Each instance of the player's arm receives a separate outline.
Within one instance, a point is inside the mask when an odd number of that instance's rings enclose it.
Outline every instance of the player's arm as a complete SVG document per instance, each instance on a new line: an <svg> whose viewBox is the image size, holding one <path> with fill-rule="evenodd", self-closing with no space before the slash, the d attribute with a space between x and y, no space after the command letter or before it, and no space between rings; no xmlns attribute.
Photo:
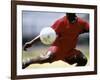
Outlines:
<svg viewBox="0 0 100 80"><path fill-rule="evenodd" d="M85 21L84 22L84 32L89 32L89 23Z"/></svg>
<svg viewBox="0 0 100 80"><path fill-rule="evenodd" d="M39 35L30 41L25 43L24 47L22 48L25 50L27 50L27 48L31 47L35 41L39 39L40 35Z"/></svg>
<svg viewBox="0 0 100 80"><path fill-rule="evenodd" d="M60 39L62 32L62 28L63 24L62 21L58 20L55 22L54 23L51 27L52 28L55 30L57 37L59 37L59 39Z"/></svg>
<svg viewBox="0 0 100 80"><path fill-rule="evenodd" d="M84 20L79 18L79 22L81 27L81 32L80 33L90 32L89 31L89 23L88 22Z"/></svg>

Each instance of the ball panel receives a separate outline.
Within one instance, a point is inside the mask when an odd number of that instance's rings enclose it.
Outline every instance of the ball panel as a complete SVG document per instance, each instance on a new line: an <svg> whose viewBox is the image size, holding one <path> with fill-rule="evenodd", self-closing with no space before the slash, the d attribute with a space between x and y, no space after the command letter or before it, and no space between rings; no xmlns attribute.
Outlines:
<svg viewBox="0 0 100 80"><path fill-rule="evenodd" d="M40 33L40 39L42 43L47 45L50 44L51 44L55 41L56 37L56 33L52 28L48 27L44 28L43 28Z"/></svg>

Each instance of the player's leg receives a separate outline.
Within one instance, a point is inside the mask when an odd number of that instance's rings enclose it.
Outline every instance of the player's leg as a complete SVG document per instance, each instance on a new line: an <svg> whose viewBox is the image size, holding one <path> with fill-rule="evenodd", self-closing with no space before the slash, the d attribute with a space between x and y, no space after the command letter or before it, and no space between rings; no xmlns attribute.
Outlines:
<svg viewBox="0 0 100 80"><path fill-rule="evenodd" d="M53 59L53 53L50 51L49 51L45 54L43 54L35 58L30 59L22 63L22 67L23 69L30 65L31 64L36 63L40 63L41 64L46 62L50 62L51 63Z"/></svg>
<svg viewBox="0 0 100 80"><path fill-rule="evenodd" d="M87 58L86 57L81 51L73 49L75 50L71 51L75 54L74 55L68 58L64 58L66 59L64 60L70 64L78 63L77 64L76 66L85 66L87 63Z"/></svg>
<svg viewBox="0 0 100 80"><path fill-rule="evenodd" d="M85 55L81 52L79 53L81 54L76 55L75 62L76 60L77 65L75 66L85 66L87 63L87 59Z"/></svg>

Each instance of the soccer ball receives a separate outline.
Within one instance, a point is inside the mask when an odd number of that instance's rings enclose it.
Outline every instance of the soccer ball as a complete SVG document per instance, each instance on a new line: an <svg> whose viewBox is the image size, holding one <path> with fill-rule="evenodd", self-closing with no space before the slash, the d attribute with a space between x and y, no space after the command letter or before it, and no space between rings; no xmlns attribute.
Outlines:
<svg viewBox="0 0 100 80"><path fill-rule="evenodd" d="M47 45L51 44L55 41L56 37L56 33L52 28L48 27L44 28L43 28L40 33L40 39L42 43Z"/></svg>

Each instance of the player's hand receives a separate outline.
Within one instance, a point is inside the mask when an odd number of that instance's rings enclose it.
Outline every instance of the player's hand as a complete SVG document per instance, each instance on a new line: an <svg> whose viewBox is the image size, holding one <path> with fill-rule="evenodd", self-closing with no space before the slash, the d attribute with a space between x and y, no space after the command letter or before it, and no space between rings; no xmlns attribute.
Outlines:
<svg viewBox="0 0 100 80"><path fill-rule="evenodd" d="M31 47L31 43L27 42L27 44L26 42L23 48L26 52L27 50L27 48Z"/></svg>

